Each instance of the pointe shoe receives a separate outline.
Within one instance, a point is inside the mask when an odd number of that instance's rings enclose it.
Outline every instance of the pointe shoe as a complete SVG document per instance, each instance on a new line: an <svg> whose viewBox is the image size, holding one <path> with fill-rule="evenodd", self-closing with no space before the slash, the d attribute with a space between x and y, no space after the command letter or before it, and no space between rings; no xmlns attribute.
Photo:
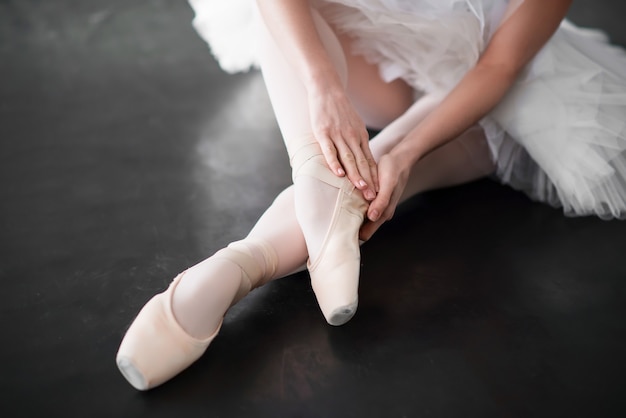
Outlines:
<svg viewBox="0 0 626 418"><path fill-rule="evenodd" d="M322 244L320 252L316 260L307 262L307 266L311 279L311 284L321 310L326 320L330 325L337 326L345 324L355 315L358 304L358 291L360 268L360 250L358 234L368 207L368 203L362 195L346 177L337 177L328 170L323 156L317 155L307 158L306 153L300 152L292 162L292 166L297 167L294 176L309 175L339 189L330 225Z"/></svg>
<svg viewBox="0 0 626 418"><path fill-rule="evenodd" d="M172 296L184 273L175 278L166 291L155 296L144 306L128 330L119 348L116 359L119 370L132 386L139 390L148 390L167 381L188 367L202 355L220 330L222 322L210 336L204 339L197 339L189 335L177 322L172 311ZM277 268L277 255L269 243L257 238L249 238L233 243L214 254L212 258L227 260L238 265L241 270L240 285L231 306L246 295L253 289L265 283L273 277ZM262 267L252 255L252 248L256 249L263 259Z"/></svg>
<svg viewBox="0 0 626 418"><path fill-rule="evenodd" d="M367 205L360 192L346 179L346 187L342 187L337 198L331 224L323 243L321 253L312 264L309 259L307 265L311 278L311 283L322 313L329 324L335 326L343 325L355 315L358 304L358 290L360 270L360 251L358 233L364 219L364 215L367 209Z"/></svg>
<svg viewBox="0 0 626 418"><path fill-rule="evenodd" d="M181 273L174 280L165 292L155 295L142 309L128 330L119 348L116 358L117 366L122 374L132 386L139 390L147 390L157 386L167 381L194 363L206 350L210 343L219 332L222 323L209 338L200 340L192 337L185 332L177 322L173 314L171 306L172 297L174 290L185 273Z"/></svg>

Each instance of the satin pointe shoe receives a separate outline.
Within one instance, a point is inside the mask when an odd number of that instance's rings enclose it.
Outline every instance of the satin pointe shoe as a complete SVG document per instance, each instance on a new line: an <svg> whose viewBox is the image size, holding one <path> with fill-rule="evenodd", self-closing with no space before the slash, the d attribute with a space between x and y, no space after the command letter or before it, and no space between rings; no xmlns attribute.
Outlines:
<svg viewBox="0 0 626 418"><path fill-rule="evenodd" d="M292 160L292 167L296 167L294 177L308 175L339 189L329 227L324 238L320 252L316 260L309 260L307 264L313 289L319 306L327 322L334 326L343 325L351 319L356 312L358 304L358 291L360 268L360 248L358 236L368 205L361 192L345 177L337 177L327 168L323 155L314 154L316 147L308 145L299 151Z"/></svg>
<svg viewBox="0 0 626 418"><path fill-rule="evenodd" d="M155 387L174 377L200 358L220 330L222 322L210 336L204 339L197 339L189 335L177 322L172 311L172 297L177 286L184 276L184 272L176 277L165 292L155 295L141 310L124 336L116 357L117 366L122 374L132 386L139 390L147 390ZM236 242L217 252L212 258L229 260L241 268L241 282L231 306L246 295L254 288L263 284L273 276L276 268L276 256L272 248L261 240L249 240ZM266 264L262 269L248 251L251 244L260 249Z"/></svg>
<svg viewBox="0 0 626 418"><path fill-rule="evenodd" d="M180 326L174 317L171 307L173 292L185 273L181 273L173 281L165 292L156 295L146 303L137 316L126 333L119 348L116 358L117 365L121 373L133 387L139 390L147 390L155 387L170 379L188 367L202 355L219 331L220 327L208 338L201 340L189 336Z"/></svg>

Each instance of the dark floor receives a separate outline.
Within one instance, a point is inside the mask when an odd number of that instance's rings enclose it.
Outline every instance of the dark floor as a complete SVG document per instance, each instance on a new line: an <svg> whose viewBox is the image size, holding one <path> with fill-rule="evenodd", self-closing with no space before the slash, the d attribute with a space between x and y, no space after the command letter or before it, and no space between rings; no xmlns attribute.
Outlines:
<svg viewBox="0 0 626 418"><path fill-rule="evenodd" d="M157 417L183 416L240 417L626 417L626 222L607 222L592 218L572 219L489 180L428 194L410 201L364 249L360 311L348 325L336 328L326 325L316 305L305 273L275 282L255 292L228 314L222 332L203 358L179 377L150 393L135 392L117 372L113 358L126 327L146 300L167 285L176 273L245 234L274 196L290 181L287 159L258 73L230 76L222 74L189 24L192 14L186 3L160 0L138 2L93 0L1 0L0 5L0 273L1 284L0 417L60 416ZM570 16L578 23L605 28L618 43L626 44L623 1L577 1Z"/></svg>

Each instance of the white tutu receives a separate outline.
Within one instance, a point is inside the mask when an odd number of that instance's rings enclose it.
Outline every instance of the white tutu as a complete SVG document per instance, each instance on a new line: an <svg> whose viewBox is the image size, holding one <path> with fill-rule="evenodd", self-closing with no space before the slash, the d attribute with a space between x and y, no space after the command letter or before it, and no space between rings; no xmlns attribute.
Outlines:
<svg viewBox="0 0 626 418"><path fill-rule="evenodd" d="M255 44L257 19L254 0L230 0L226 1L214 0L188 0L195 13L193 25L197 32L208 44L212 53L224 71L231 73L246 71L252 68L259 68Z"/></svg>
<svg viewBox="0 0 626 418"><path fill-rule="evenodd" d="M584 30L564 21L554 36L532 61L502 102L481 121L497 165L497 174L501 181L527 193L531 198L562 207L567 215L595 214L603 218L626 218L626 55L623 50L609 45L605 35L598 31ZM312 4L336 27L354 37L354 52L379 65L381 76L388 81L401 77L416 89L425 92L450 91L477 61L500 22L508 2L504 0L312 0ZM254 42L254 0L232 0L228 2L213 0L189 0L196 11L195 26L211 47L213 53L226 71L241 71L257 65Z"/></svg>

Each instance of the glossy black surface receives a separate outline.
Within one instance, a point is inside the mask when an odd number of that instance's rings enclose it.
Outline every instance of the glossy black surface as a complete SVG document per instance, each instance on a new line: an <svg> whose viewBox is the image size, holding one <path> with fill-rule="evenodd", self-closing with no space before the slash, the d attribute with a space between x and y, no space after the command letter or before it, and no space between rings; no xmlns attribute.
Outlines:
<svg viewBox="0 0 626 418"><path fill-rule="evenodd" d="M592 218L573 219L488 180L419 196L402 207L394 220L364 247L360 309L348 325L336 328L326 325L317 307L305 273L277 281L254 292L228 314L220 335L196 365L165 385L146 394L133 390L117 371L113 358L125 329L147 299L164 288L179 271L245 234L276 194L291 181L287 160L259 74L223 75L190 25L192 13L185 2L70 1L0 0L0 235L1 325L0 416L46 416L167 417L172 416L249 417L626 417L626 222L607 222ZM620 0L575 2L571 14L576 22L605 28L618 43L626 44L624 4Z"/></svg>

